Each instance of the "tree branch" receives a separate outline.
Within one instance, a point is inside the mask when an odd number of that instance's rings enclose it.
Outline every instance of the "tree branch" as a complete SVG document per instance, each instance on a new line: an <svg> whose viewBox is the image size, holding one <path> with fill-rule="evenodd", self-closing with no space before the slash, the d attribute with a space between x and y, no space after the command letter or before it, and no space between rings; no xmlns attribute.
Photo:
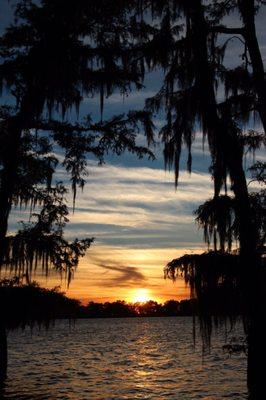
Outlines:
<svg viewBox="0 0 266 400"><path fill-rule="evenodd" d="M235 35L244 35L244 27L238 28L230 28L220 25L222 26L213 26L209 28L209 32L214 33L230 34Z"/></svg>

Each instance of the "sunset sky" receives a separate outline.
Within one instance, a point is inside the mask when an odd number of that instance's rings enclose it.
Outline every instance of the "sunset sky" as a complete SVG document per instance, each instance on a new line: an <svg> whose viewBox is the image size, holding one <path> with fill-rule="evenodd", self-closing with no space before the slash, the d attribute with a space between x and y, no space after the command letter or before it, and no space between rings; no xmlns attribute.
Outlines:
<svg viewBox="0 0 266 400"><path fill-rule="evenodd" d="M75 214L70 216L70 223L66 232L69 238L95 237L95 242L81 261L67 294L86 302L90 300L99 301L119 300L135 301L143 297L163 302L169 299L180 299L189 297L189 291L180 278L176 283L163 279L163 267L169 261L187 252L197 252L205 249L202 239L202 233L195 225L193 212L199 205L212 196L212 182L208 169L210 162L207 143L203 151L202 137L199 131L193 146L193 172L190 176L186 171L186 150L182 157L179 185L175 191L173 173L165 172L161 147L158 143L154 150L157 158L153 162L146 159L139 160L133 155L125 154L121 157L108 156L105 165L99 167L94 159L88 159L89 175L83 192L78 193ZM124 99L116 93L105 101L104 118L132 110L142 109L145 98L153 96L160 86L161 77L158 72L149 75L145 83L145 89L140 92L133 92ZM96 96L94 99L85 99L81 106L80 117L90 113L95 120L99 119L99 100ZM3 28L10 19L12 2L0 1L0 23ZM57 275L41 282L50 287L60 284L65 291L65 285ZM23 212L14 209L9 229L14 229L15 223L23 219ZM65 172L59 167L55 180L68 181ZM259 37L266 44L263 28L263 14L258 22L261 28ZM232 45L231 58L237 53L237 43ZM163 125L158 116L156 126ZM139 141L144 143L144 138L140 135ZM75 114L68 116L74 121Z"/></svg>
<svg viewBox="0 0 266 400"><path fill-rule="evenodd" d="M90 177L83 193L79 197L75 214L70 219L69 234L80 237L95 236L95 242L80 264L68 291L69 296L79 298L85 301L89 299L100 301L123 299L130 301L136 299L136 289L146 289L149 298L161 301L174 298L179 299L189 296L182 279L174 284L169 280L163 280L163 268L166 262L187 252L196 251L203 248L202 241L202 233L197 230L192 213L193 209L211 195L211 185L209 175L201 173L193 173L190 177L186 172L182 172L179 189L175 192L173 184L173 176L165 173L163 169L148 167L128 167L124 165L107 164L103 167L91 167ZM53 286L57 282L49 278L49 286Z"/></svg>

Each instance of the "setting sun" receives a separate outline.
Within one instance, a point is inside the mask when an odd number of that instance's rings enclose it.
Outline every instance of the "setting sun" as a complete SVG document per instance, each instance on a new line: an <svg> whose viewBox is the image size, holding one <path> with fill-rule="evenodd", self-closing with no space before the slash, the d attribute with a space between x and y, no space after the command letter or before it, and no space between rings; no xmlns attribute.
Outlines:
<svg viewBox="0 0 266 400"><path fill-rule="evenodd" d="M132 298L132 302L145 302L149 300L150 300L150 290L146 289L136 289L132 295L131 300Z"/></svg>

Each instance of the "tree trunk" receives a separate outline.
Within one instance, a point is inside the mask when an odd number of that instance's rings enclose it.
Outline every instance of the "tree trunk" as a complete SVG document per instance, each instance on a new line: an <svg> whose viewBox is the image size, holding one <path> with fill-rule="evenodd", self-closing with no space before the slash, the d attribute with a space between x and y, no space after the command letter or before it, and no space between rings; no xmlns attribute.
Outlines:
<svg viewBox="0 0 266 400"><path fill-rule="evenodd" d="M12 205L12 199L14 192L15 186L15 182L17 171L17 162L19 155L19 151L21 134L22 130L18 126L17 121L11 118L6 125L6 141L4 150L3 161L3 168L1 172L0 193L0 268L2 264L5 251L5 239L8 227L8 220Z"/></svg>
<svg viewBox="0 0 266 400"><path fill-rule="evenodd" d="M2 264L3 260L6 233L8 228L8 220L12 205L13 195L14 195L15 185L21 142L21 138L23 130L31 127L31 123L35 116L34 103L35 96L33 91L31 89L24 97L21 101L21 106L19 111L16 116L12 116L8 118L2 128L4 132L6 139L5 147L3 153L3 167L1 172L0 191L0 269Z"/></svg>
<svg viewBox="0 0 266 400"><path fill-rule="evenodd" d="M8 357L7 348L7 338L6 329L3 323L1 321L0 324L0 386L6 378L7 374L7 361Z"/></svg>
<svg viewBox="0 0 266 400"><path fill-rule="evenodd" d="M234 151L235 157L232 157L229 167L231 176L233 183L233 189L235 197L237 217L239 221L240 249L240 259L242 275L242 291L244 296L245 306L248 321L247 328L248 359L247 374L247 383L250 400L261 400L265 399L265 381L266 345L266 306L265 295L266 281L262 271L260 258L256 251L256 241L257 235L256 228L252 222L252 214L245 175L242 164L242 152L238 145L232 140L230 145Z"/></svg>
<svg viewBox="0 0 266 400"><path fill-rule="evenodd" d="M239 0L239 8L243 19L244 27L244 36L250 57L251 62L252 66L253 72L254 85L257 93L258 99L258 109L263 126L266 133L266 85L264 67L262 58L258 42L256 33L255 18L255 9L254 0Z"/></svg>
<svg viewBox="0 0 266 400"><path fill-rule="evenodd" d="M256 286L257 294L251 299L252 303L251 305L252 309L251 317L249 322L248 331L248 367L247 380L249 392L249 400L264 400L266 396L265 378L266 362L266 333L265 331L266 323L265 306L266 308L265 293L265 276L258 275L258 278L262 280L256 282Z"/></svg>
<svg viewBox="0 0 266 400"><path fill-rule="evenodd" d="M248 340L248 367L247 380L249 392L249 398L253 400L261 400L266 398L265 378L266 350L266 306L265 293L266 283L265 274L261 267L261 261L256 254L251 254L252 246L246 242L242 256L242 262L245 262L251 271L249 276L246 276L246 282L244 282L249 311ZM244 25L244 36L249 53L253 71L254 83L258 98L258 109L265 133L266 131L266 85L264 67L256 33L254 0L241 0L239 3ZM250 233L250 241L255 240Z"/></svg>
<svg viewBox="0 0 266 400"><path fill-rule="evenodd" d="M236 208L239 220L240 230L240 258L242 273L242 286L247 314L248 321L247 328L248 359L247 374L247 382L250 400L261 400L265 399L265 376L266 350L266 300L265 295L266 281L264 272L261 267L261 261L259 256L256 251L256 239L257 235L255 227L252 223L252 219L245 176L243 168L237 160L237 151L234 152L236 156L232 161L232 167L231 172L234 183L233 188L237 206Z"/></svg>
<svg viewBox="0 0 266 400"><path fill-rule="evenodd" d="M192 25L194 30L194 52L197 62L196 81L198 85L200 93L199 101L202 103L201 108L202 118L206 126L205 127L210 137L213 162L221 169L220 175L224 174L223 168L229 169L229 173L233 184L233 189L236 200L236 209L240 227L240 248L245 261L247 257L254 261L256 251L256 239L255 230L252 221L252 217L249 198L245 174L243 167L243 148L238 136L238 131L231 122L230 116L219 117L218 112L212 72L208 60L207 42L208 28L205 19L202 4L202 0L193 0L193 10L191 14ZM242 269L247 268L247 273L250 273L250 264L246 262ZM218 182L215 194L218 194L219 186Z"/></svg>
<svg viewBox="0 0 266 400"><path fill-rule="evenodd" d="M234 157L228 157L228 165L233 185L232 188L235 196L236 206L236 213L239 223L240 258L242 277L242 290L244 298L248 322L247 326L248 352L247 382L250 400L259 400L265 399L265 368L263 368L266 358L266 306L265 295L266 281L262 271L260 258L256 251L257 235L256 227L252 221L252 213L245 174L243 167L243 159L242 150L237 137L232 137L228 136L228 145L233 151Z"/></svg>
<svg viewBox="0 0 266 400"><path fill-rule="evenodd" d="M230 121L226 121L220 118L217 112L217 105L212 76L208 60L207 37L208 31L201 0L193 0L191 8L191 20L194 31L194 52L197 63L196 80L199 86L203 126L210 136L212 152L214 163L218 163L218 168L223 167L223 162L228 167L233 184L233 189L237 205L236 210L240 228L240 257L243 276L243 289L249 321L248 328L248 359L247 380L250 398L258 400L265 398L265 383L266 337L265 333L266 321L266 314L264 304L265 280L261 280L261 272L259 260L256 253L256 231L253 223L245 174L243 167L243 150L236 131L230 125ZM254 75L258 74L255 84L257 89L260 106L261 119L266 128L266 120L264 116L266 109L266 93L264 79L264 73L255 32L255 24L247 36L250 49L250 54L253 61ZM214 191L219 191L219 181ZM250 0L243 0L243 2L250 4Z"/></svg>
<svg viewBox="0 0 266 400"><path fill-rule="evenodd" d="M257 268L257 264L252 266L249 263L257 259L256 252L257 233L254 225L252 221L252 213L249 196L245 173L243 166L243 150L238 138L232 135L228 135L227 141L230 148L230 153L228 157L228 163L229 171L232 183L232 187L235 197L237 218L239 222L239 232L240 254L243 264L242 268L243 272L249 276L251 272L255 272L255 268Z"/></svg>

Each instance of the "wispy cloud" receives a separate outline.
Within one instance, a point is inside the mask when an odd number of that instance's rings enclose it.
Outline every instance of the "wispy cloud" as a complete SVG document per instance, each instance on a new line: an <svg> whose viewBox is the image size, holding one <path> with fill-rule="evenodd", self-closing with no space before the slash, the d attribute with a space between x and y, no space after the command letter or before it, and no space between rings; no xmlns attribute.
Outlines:
<svg viewBox="0 0 266 400"><path fill-rule="evenodd" d="M113 273L108 281L108 286L119 287L137 287L143 285L147 280L143 273L139 271L137 267L117 265L108 265L108 260L107 263L96 263L97 266L104 269L107 273L111 271Z"/></svg>
<svg viewBox="0 0 266 400"><path fill-rule="evenodd" d="M119 242L129 246L142 247L154 246L160 244L169 247L169 243L178 247L178 243L199 242L199 235L194 224L193 210L202 202L212 196L212 182L209 174L192 173L191 175L181 170L179 186L175 192L173 181L173 174L165 173L164 169L142 168L135 167L129 168L122 166L106 165L100 168L92 164L90 170L90 176L84 191L78 198L76 213L70 217L70 235L79 233L95 236L97 240L104 244L118 246Z"/></svg>

